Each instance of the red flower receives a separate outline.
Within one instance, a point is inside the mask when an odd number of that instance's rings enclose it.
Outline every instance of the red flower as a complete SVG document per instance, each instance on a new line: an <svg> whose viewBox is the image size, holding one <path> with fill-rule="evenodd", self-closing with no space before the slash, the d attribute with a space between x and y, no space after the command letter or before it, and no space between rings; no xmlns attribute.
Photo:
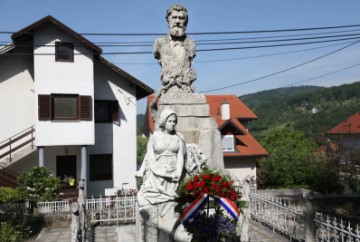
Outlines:
<svg viewBox="0 0 360 242"><path fill-rule="evenodd" d="M215 190L218 190L219 188L217 184L215 183L216 184L212 184L212 188Z"/></svg>
<svg viewBox="0 0 360 242"><path fill-rule="evenodd" d="M202 190L203 193L209 193L209 191L207 187L204 187Z"/></svg>
<svg viewBox="0 0 360 242"><path fill-rule="evenodd" d="M197 175L194 176L194 180L195 182L199 181L199 176Z"/></svg>
<svg viewBox="0 0 360 242"><path fill-rule="evenodd" d="M201 187L204 187L205 185L205 183L202 179L199 183L200 188Z"/></svg>
<svg viewBox="0 0 360 242"><path fill-rule="evenodd" d="M186 188L187 191L189 191L193 189L193 185L190 183L188 183L185 188Z"/></svg>
<svg viewBox="0 0 360 242"><path fill-rule="evenodd" d="M202 174L202 178L205 179L209 179L210 178L209 174Z"/></svg>
<svg viewBox="0 0 360 242"><path fill-rule="evenodd" d="M198 189L199 185L199 183L198 182L194 182L193 185L194 189Z"/></svg>
<svg viewBox="0 0 360 242"><path fill-rule="evenodd" d="M222 193L220 189L217 193L218 196L221 197L225 197L223 193Z"/></svg>
<svg viewBox="0 0 360 242"><path fill-rule="evenodd" d="M222 186L229 188L230 187L230 183L228 182L222 182Z"/></svg>

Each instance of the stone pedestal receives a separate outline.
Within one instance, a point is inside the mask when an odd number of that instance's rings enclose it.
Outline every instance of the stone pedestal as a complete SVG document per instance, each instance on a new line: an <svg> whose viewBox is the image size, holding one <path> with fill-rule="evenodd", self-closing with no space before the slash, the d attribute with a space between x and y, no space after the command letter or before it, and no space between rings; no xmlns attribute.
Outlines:
<svg viewBox="0 0 360 242"><path fill-rule="evenodd" d="M142 242L187 242L191 241L191 235L187 233L185 229L178 219L178 215L173 212L175 204L174 202L168 202L166 203L158 204L154 205L144 206L139 209L136 221L137 233L137 241ZM163 214L164 210L170 210Z"/></svg>
<svg viewBox="0 0 360 242"><path fill-rule="evenodd" d="M224 169L223 154L222 150L221 137L216 120L210 116L210 109L207 103L205 95L194 93L187 93L183 94L165 94L161 96L157 108L157 115L155 115L155 127L158 128L158 115L166 108L170 108L178 115L178 123L176 127L176 130L184 135L185 141L187 144L194 143L198 145L206 157L208 157L207 165L211 168Z"/></svg>

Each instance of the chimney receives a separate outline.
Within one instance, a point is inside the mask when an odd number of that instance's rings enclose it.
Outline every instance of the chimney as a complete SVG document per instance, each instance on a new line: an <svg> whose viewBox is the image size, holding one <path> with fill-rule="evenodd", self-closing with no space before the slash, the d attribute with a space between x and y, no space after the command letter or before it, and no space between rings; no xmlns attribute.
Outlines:
<svg viewBox="0 0 360 242"><path fill-rule="evenodd" d="M222 120L229 120L230 118L230 105L224 98L224 102L223 100L221 107Z"/></svg>

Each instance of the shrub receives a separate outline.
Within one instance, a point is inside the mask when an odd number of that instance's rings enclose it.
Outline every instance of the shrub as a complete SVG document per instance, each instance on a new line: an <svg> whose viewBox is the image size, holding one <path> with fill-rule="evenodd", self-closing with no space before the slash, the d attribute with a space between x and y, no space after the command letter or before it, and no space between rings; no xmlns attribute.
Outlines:
<svg viewBox="0 0 360 242"><path fill-rule="evenodd" d="M28 200L33 202L48 201L55 200L58 196L60 188L60 179L56 177L45 167L40 167L34 166L32 170L28 172L23 173L18 179L21 184L22 184L21 191L25 193Z"/></svg>
<svg viewBox="0 0 360 242"><path fill-rule="evenodd" d="M0 241L3 242L17 242L27 238L30 232L30 228L28 219L26 219L12 218L12 219L5 221L0 222Z"/></svg>
<svg viewBox="0 0 360 242"><path fill-rule="evenodd" d="M16 188L17 189L13 189L9 187L0 187L0 204L3 203L20 203L25 202L26 198L26 196L23 192L22 189Z"/></svg>

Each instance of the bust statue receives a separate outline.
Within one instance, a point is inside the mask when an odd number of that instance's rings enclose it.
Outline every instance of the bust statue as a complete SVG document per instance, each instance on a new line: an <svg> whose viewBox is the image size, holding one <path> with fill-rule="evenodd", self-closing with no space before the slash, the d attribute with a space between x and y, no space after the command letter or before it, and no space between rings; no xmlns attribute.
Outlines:
<svg viewBox="0 0 360 242"><path fill-rule="evenodd" d="M196 78L196 74L195 70L191 68L192 63L195 56L195 49L196 45L194 40L186 36L185 32L188 21L188 14L186 9L182 5L176 4L171 6L166 15L166 19L168 23L169 30L168 34L157 39L153 46L153 53L161 67L161 79L163 87L159 92L166 93L192 93L194 92L192 84Z"/></svg>

